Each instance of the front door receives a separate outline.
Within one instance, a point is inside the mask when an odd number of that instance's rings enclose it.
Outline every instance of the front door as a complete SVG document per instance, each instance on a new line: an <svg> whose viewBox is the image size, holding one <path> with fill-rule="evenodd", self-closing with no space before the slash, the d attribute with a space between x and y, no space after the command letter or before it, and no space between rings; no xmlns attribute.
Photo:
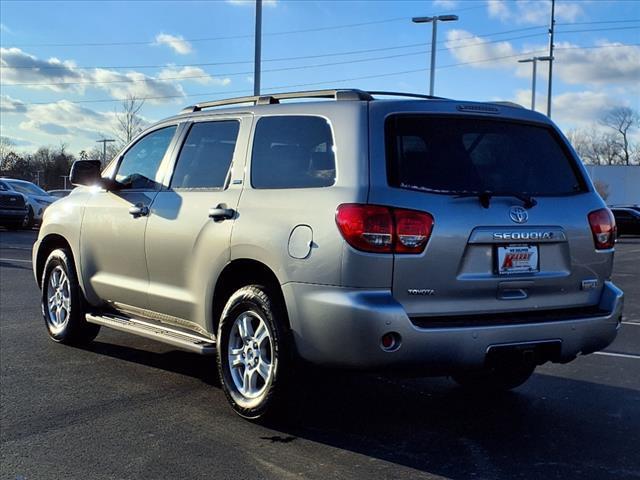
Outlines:
<svg viewBox="0 0 640 480"><path fill-rule="evenodd" d="M162 164L169 151L177 129L177 125L170 125L153 131L144 136L131 146L120 159L113 178L118 182L116 189L96 191L88 201L84 213L80 243L82 272L89 296L116 304L121 304L148 309L148 274L144 240L150 206L161 186L163 174Z"/></svg>

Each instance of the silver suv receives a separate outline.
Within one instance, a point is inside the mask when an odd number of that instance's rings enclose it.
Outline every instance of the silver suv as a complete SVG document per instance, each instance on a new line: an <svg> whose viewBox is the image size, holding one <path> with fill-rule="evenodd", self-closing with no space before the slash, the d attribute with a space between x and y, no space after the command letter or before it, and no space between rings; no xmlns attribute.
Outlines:
<svg viewBox="0 0 640 480"><path fill-rule="evenodd" d="M42 309L49 336L60 343L90 342L103 326L147 337L200 354L216 356L221 385L237 414L252 419L273 412L296 377L292 374L303 363L337 367L419 369L426 375L449 375L467 389L509 389L526 382L536 366L548 361L563 363L606 347L615 337L621 321L623 294L610 280L616 231L613 216L595 191L576 154L558 128L547 117L511 104L464 102L416 95L352 90L324 90L200 103L150 127L127 146L101 173L99 162L79 161L72 166L71 181L80 187L48 208L33 253L34 274L42 290Z"/></svg>

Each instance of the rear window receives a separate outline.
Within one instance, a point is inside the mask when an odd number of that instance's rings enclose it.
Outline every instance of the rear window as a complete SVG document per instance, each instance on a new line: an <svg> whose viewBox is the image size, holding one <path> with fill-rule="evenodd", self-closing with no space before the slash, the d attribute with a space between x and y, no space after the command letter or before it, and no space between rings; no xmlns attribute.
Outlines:
<svg viewBox="0 0 640 480"><path fill-rule="evenodd" d="M260 118L255 129L252 154L251 175L251 183L254 188L262 189L311 188L326 187L334 184L336 173L333 140L330 125L324 118L309 116L275 116Z"/></svg>
<svg viewBox="0 0 640 480"><path fill-rule="evenodd" d="M491 119L405 115L391 116L386 123L387 168L389 184L396 187L429 191L440 193L459 193L489 191L496 193L519 193L542 196L566 195L586 190L584 184L574 165L573 160L555 132L549 128L521 123L499 121Z"/></svg>

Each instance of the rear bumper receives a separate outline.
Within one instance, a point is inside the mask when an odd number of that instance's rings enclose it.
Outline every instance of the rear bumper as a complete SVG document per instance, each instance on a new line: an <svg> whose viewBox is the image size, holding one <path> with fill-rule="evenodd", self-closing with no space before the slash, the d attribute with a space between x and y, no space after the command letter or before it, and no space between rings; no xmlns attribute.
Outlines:
<svg viewBox="0 0 640 480"><path fill-rule="evenodd" d="M560 361L570 361L578 355L591 353L603 349L613 341L620 325L623 305L623 292L610 282L605 283L599 307L604 312L602 316L591 316L568 320L482 326L419 328L412 323L403 308L392 296L389 290L368 290L295 283L284 284L283 289L297 349L302 358L315 364L361 368L379 368L399 366L418 367L436 373L444 373L462 369L480 368L484 363L488 348L495 345L551 341L561 341ZM396 351L386 352L381 347L381 336L389 332L395 332L401 336L401 345Z"/></svg>

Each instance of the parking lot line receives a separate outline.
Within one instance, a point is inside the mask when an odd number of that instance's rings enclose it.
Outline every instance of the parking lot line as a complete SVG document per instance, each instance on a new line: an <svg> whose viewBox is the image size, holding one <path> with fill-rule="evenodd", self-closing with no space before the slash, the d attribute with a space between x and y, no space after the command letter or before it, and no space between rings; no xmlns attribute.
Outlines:
<svg viewBox="0 0 640 480"><path fill-rule="evenodd" d="M27 260L8 258L0 258L0 261L8 261L26 263L32 263L32 261L31 260Z"/></svg>
<svg viewBox="0 0 640 480"><path fill-rule="evenodd" d="M628 354L619 353L611 352L594 352L594 354L598 355L611 356L625 358L636 359L640 359L640 355Z"/></svg>

